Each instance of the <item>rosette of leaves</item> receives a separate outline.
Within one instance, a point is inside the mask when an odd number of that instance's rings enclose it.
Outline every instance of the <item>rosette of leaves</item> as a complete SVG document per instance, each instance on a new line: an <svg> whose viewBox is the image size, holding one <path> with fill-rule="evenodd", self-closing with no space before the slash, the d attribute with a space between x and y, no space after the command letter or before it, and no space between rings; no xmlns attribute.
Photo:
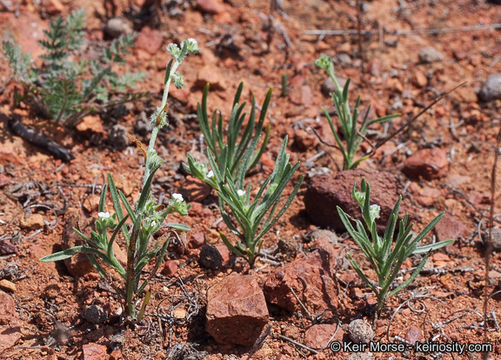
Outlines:
<svg viewBox="0 0 501 360"><path fill-rule="evenodd" d="M9 63L14 80L22 87L21 91L16 90L14 95L16 107L22 102L27 105L38 114L61 123L68 128L76 126L84 116L112 106L137 99L146 95L146 93L127 93L137 82L145 77L145 73L127 73L120 76L113 70L116 64L125 64L123 56L128 53L135 40L135 34L123 35L116 39L97 56L90 58L82 55L87 51L85 41L85 10L76 10L65 19L59 17L49 23L49 30L44 30L45 38L39 42L44 51L40 58L40 66L36 67L29 54L24 54L19 45L7 41L3 43L2 52Z"/></svg>
<svg viewBox="0 0 501 360"><path fill-rule="evenodd" d="M376 221L379 217L380 207L375 204L370 204L370 185L363 179L361 183L361 188L359 192L353 185L352 196L361 209L363 222L357 219L354 220L356 229L352 224L347 214L337 205L337 211L346 229L354 241L362 251L377 276L377 283L373 283L365 274L352 256L348 255L352 266L360 277L375 294L377 298L377 311L379 312L388 298L393 296L411 284L419 274L423 268L431 251L436 250L451 244L454 240L447 240L425 245L419 245L425 237L442 218L443 212L436 217L416 236L411 232L413 225L408 223L409 219L407 214L398 222L398 214L402 198L398 199L388 220L383 236L378 235ZM405 260L415 254L424 254L423 258L407 280L396 286L392 286ZM398 231L395 239L395 232L398 223Z"/></svg>
<svg viewBox="0 0 501 360"><path fill-rule="evenodd" d="M124 279L123 286L111 284L123 300L127 315L132 319L141 320L150 297L150 293L147 286L163 261L171 237L177 237L176 230L186 231L190 230L186 225L171 223L164 223L167 216L175 212L183 216L187 216L189 207L183 200L182 196L178 194L173 194L167 206L157 203L153 197L151 190L152 181L156 172L162 165L163 161L155 150L155 144L159 130L167 125L166 116L168 93L171 82L182 77L177 73L177 69L187 55L198 52L198 46L195 40L189 39L182 42L179 52L170 52L174 59L170 61L167 67L165 79L165 87L161 105L153 115L151 121L153 128L147 150L136 140L137 145L145 156L145 168L142 186L138 202L134 206L129 202L124 194L116 188L112 175L108 173L108 184L104 188L100 197L98 218L95 224L95 230L88 236L74 229L84 239L85 245L78 246L43 257L41 261L57 261L66 259L80 252L86 253L92 264L103 278L110 280L106 267L113 269ZM121 232L127 247L127 263L125 269L117 260L113 251L113 244ZM105 204L106 194L109 187L114 211L112 215L106 211ZM168 227L167 235L155 240L154 236L162 226ZM136 303L146 290L141 309L136 318ZM149 269L149 276L143 276L144 268L153 261L154 263Z"/></svg>

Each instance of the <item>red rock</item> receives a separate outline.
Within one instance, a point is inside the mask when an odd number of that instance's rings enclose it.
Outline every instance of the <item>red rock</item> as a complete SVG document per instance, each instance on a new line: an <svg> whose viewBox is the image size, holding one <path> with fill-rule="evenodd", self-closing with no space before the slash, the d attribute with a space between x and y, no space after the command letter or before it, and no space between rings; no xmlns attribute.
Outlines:
<svg viewBox="0 0 501 360"><path fill-rule="evenodd" d="M208 83L210 84L210 90L224 90L225 88L223 81L224 77L219 70L217 70L213 65L209 65L209 64L202 67L198 70L196 83L195 84L196 86L203 87Z"/></svg>
<svg viewBox="0 0 501 360"><path fill-rule="evenodd" d="M442 218L437 224L434 229L438 241L451 240L449 239L456 240L460 237L464 237L468 235L468 231L465 225L455 217L447 213L442 217Z"/></svg>
<svg viewBox="0 0 501 360"><path fill-rule="evenodd" d="M7 291L14 293L16 290L16 284L6 279L2 279L1 281L0 279L0 288Z"/></svg>
<svg viewBox="0 0 501 360"><path fill-rule="evenodd" d="M67 210L64 216L64 223L62 235L63 245L63 249L65 249L84 244L84 240L76 233L74 232L73 228L79 229L82 233L86 234L91 221L83 217L79 209L71 208ZM68 271L72 276L77 277L82 276L95 270L94 268L84 253L78 253L72 257L64 260L65 265Z"/></svg>
<svg viewBox="0 0 501 360"><path fill-rule="evenodd" d="M413 344L417 342L421 341L422 337L422 331L419 329L413 326L411 326L408 330L405 338L409 343Z"/></svg>
<svg viewBox="0 0 501 360"><path fill-rule="evenodd" d="M137 39L135 44L136 48L143 50L152 55L156 54L160 49L162 47L163 39L162 33L158 30L145 26L138 35Z"/></svg>
<svg viewBox="0 0 501 360"><path fill-rule="evenodd" d="M204 12L214 14L222 13L225 9L223 2L220 0L197 0L197 4L200 9Z"/></svg>
<svg viewBox="0 0 501 360"><path fill-rule="evenodd" d="M272 273L268 277L264 285L264 292L268 303L272 304L291 312L300 308L300 304L290 289L292 288L300 300L313 313L317 313L326 309L330 310L336 308L337 304L337 292L335 283L331 274L330 260L329 254L323 251L317 250L303 258L299 258L290 263L278 268Z"/></svg>
<svg viewBox="0 0 501 360"><path fill-rule="evenodd" d="M4 354L6 350L12 347L21 339L22 335L20 330L21 330L19 326L13 326L5 325L0 327L0 354Z"/></svg>
<svg viewBox="0 0 501 360"><path fill-rule="evenodd" d="M205 245L205 235L203 232L199 231L195 231L191 233L190 241L189 239L188 243L188 247L192 248L193 249L200 248L204 243Z"/></svg>
<svg viewBox="0 0 501 360"><path fill-rule="evenodd" d="M89 213L93 213L97 212L99 205L100 196L98 195L90 195L84 199L82 206Z"/></svg>
<svg viewBox="0 0 501 360"><path fill-rule="evenodd" d="M299 129L294 132L294 144L297 148L300 151L305 152L303 151L313 150L318 145L318 141L317 137L313 134L311 134L303 130Z"/></svg>
<svg viewBox="0 0 501 360"><path fill-rule="evenodd" d="M76 125L76 129L81 132L88 132L86 131L104 134L106 133L103 127L102 122L99 116L95 115L89 115L85 117Z"/></svg>
<svg viewBox="0 0 501 360"><path fill-rule="evenodd" d="M351 194L354 182L358 188L363 177L369 182L371 189L371 204L378 204L381 208L380 219L377 221L379 230L383 230L401 191L401 186L393 174L386 172L381 172L365 169L356 169L339 172L333 176L331 175L323 175L312 178L306 191L304 199L306 210L312 222L316 225L324 227L331 227L338 231L344 231L345 229L338 215L336 206L340 206L344 211L355 218L360 219L361 215L360 209L358 205L352 198ZM405 210L402 205L401 210Z"/></svg>
<svg viewBox="0 0 501 360"><path fill-rule="evenodd" d="M429 180L439 178L445 176L447 173L449 164L447 158L446 152L440 148L428 148L419 150L405 160L403 171L409 178L416 179L422 178Z"/></svg>
<svg viewBox="0 0 501 360"><path fill-rule="evenodd" d="M207 301L207 324L206 328L208 332L218 343L225 344L233 344L247 346L252 346L260 334L263 328L268 322L268 311L263 293L256 279L250 275L242 275L234 273L208 290Z"/></svg>
<svg viewBox="0 0 501 360"><path fill-rule="evenodd" d="M297 105L309 106L312 104L313 100L313 95L311 89L308 85L303 85L298 88L293 88L290 94L290 100Z"/></svg>
<svg viewBox="0 0 501 360"><path fill-rule="evenodd" d="M327 348L331 341L342 341L344 333L341 327L336 324L316 324L309 328L305 333L304 340L304 344L312 348L321 350Z"/></svg>
<svg viewBox="0 0 501 360"><path fill-rule="evenodd" d="M415 196L416 201L420 204L424 206L432 206L436 200L440 198L441 196L441 191L438 189L432 188L426 186L422 188L418 187L420 189L417 191L412 191Z"/></svg>
<svg viewBox="0 0 501 360"><path fill-rule="evenodd" d="M40 5L44 10L47 14L53 15L60 14L64 9L64 5L58 0L42 0Z"/></svg>
<svg viewBox="0 0 501 360"><path fill-rule="evenodd" d="M44 227L44 217L40 214L33 214L28 217L20 221L20 224L21 228L28 230L35 230L40 229Z"/></svg>
<svg viewBox="0 0 501 360"><path fill-rule="evenodd" d="M14 299L10 295L5 292L0 290L0 325L8 325L18 320L18 315L16 311Z"/></svg>
<svg viewBox="0 0 501 360"><path fill-rule="evenodd" d="M162 270L162 274L163 274L170 277L174 276L178 270L178 265L176 261L174 260L168 260L164 262L164 265Z"/></svg>
<svg viewBox="0 0 501 360"><path fill-rule="evenodd" d="M230 265L234 257L234 255L233 254L225 244L220 244L215 247L221 256L222 262L222 266L225 267L231 266Z"/></svg>
<svg viewBox="0 0 501 360"><path fill-rule="evenodd" d="M89 343L84 345L83 344L82 350L83 348L83 359L86 360L103 360L108 359L107 349L106 346L94 343Z"/></svg>

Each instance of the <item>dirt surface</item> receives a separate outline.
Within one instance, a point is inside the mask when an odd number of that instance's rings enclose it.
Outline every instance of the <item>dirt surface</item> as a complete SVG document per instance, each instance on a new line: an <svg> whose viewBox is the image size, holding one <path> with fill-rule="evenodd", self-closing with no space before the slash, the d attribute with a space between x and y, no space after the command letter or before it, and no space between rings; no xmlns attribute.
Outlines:
<svg viewBox="0 0 501 360"><path fill-rule="evenodd" d="M409 128L385 144L362 168L391 172L403 186L404 201L419 230L442 210L449 215L435 233L439 239L455 238L454 244L433 254L423 272L410 287L391 300L372 327L380 344L426 341L493 344L489 359L501 359L501 297L499 293L488 300L487 309L490 315L484 332L484 296L501 290L501 258L499 249L492 253L488 285L485 281L485 250L491 201L491 177L497 133L501 124L501 100L479 101L477 93L489 75L501 72L501 31L490 26L501 21L501 6L494 1L362 1L364 12L359 12L354 1L276 1L270 33L270 0L151 1L153 11L141 13L142 0L121 1L0 0L0 39L16 39L27 53L39 54L38 40L51 18L83 6L86 10L88 47L99 47L106 41L102 31L109 18L120 15L140 34L132 53L127 56L126 71L144 71L149 75L137 90L152 92L150 99L127 106L123 112L90 116L72 132L12 106L13 83L5 60L0 64L0 287L10 296L0 296L2 308L15 307L15 314L4 310L0 322L0 359L247 359L348 358L349 352L332 353L329 349L310 349L316 341L340 326L335 339L347 341L348 325L354 319L374 320L369 310L376 300L343 257L348 251L368 270L360 251L344 233L334 248L339 259L330 270L337 284L335 308L309 315L300 307L291 312L269 306L270 316L263 342L250 347L218 344L205 330L207 290L234 272L247 271L242 261L226 261L218 271L199 266L200 244L222 245L217 230L226 230L220 221L216 197L183 172L180 165L188 152L200 155L200 131L195 115L205 82L210 81L209 108L219 108L227 119L236 87L243 80L246 101L254 94L260 105L269 87L275 89L266 120L271 124L271 140L252 181L257 182L270 174L283 137L288 134L291 160L302 162L293 182L303 173L308 177L292 205L266 238L263 247L272 260L258 259L253 274L262 286L274 269L308 253L314 246L306 235L316 228L306 212L303 200L309 178L327 172L334 176L343 160L337 150L326 145L335 142L320 108L332 109L332 101L321 91L326 75L312 64L321 53L333 56L337 76L351 79L352 102L360 93L363 109L372 104L371 117L399 112L403 115L388 125L375 127L368 137L373 142L382 139L418 113L436 97L464 81L468 81L410 124ZM143 155L131 141L120 151L110 137L112 125L120 124L145 144L148 136L136 131L138 120L148 117L161 102L162 81L168 57L165 45L191 37L199 41L200 55L189 57L181 68L188 88L172 91L169 106L170 126L160 134L158 154L165 160L152 188L157 197L181 192L192 206L189 217L169 219L192 227L185 239L189 247L170 245L167 265L152 284L152 297L143 322L131 328L120 324L121 305L107 284L93 271L77 277L62 263L41 263L40 258L62 248L64 228L71 222L91 223L96 218L99 195L107 173L113 173L119 188L132 199L137 199L142 175ZM75 159L66 164L9 132L6 121L16 113L24 124L38 129L74 153ZM422 149L440 148L449 164L430 180L403 175L405 160ZM466 354L407 351L402 353L373 352L374 359L481 359L479 351ZM307 30L343 30L336 34L307 34ZM287 96L281 94L282 75L288 77ZM501 211L498 192L494 198L494 215ZM418 55L426 47L436 48L437 54ZM430 33L418 29L453 29ZM497 189L501 188L501 174L497 174ZM306 309L315 307L305 298ZM416 266L410 259L403 267ZM356 35L359 24L363 37ZM400 281L411 276L406 271ZM497 214L493 224L500 226Z"/></svg>

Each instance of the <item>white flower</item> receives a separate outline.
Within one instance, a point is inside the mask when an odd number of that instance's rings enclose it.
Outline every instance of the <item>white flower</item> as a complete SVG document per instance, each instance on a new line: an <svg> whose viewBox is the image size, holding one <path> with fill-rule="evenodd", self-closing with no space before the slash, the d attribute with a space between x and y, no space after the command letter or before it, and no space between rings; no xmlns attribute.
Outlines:
<svg viewBox="0 0 501 360"><path fill-rule="evenodd" d="M210 178L214 177L214 174L212 170L211 170L207 173L206 177L210 179Z"/></svg>
<svg viewBox="0 0 501 360"><path fill-rule="evenodd" d="M183 202L184 200L182 195L178 193L174 193L173 195L172 193L172 199L173 199L177 202Z"/></svg>
<svg viewBox="0 0 501 360"><path fill-rule="evenodd" d="M238 190L237 191L238 196L239 196L241 197L245 195L245 191L240 189Z"/></svg>
<svg viewBox="0 0 501 360"><path fill-rule="evenodd" d="M99 212L98 215L99 218L106 219L110 218L111 216L109 212Z"/></svg>

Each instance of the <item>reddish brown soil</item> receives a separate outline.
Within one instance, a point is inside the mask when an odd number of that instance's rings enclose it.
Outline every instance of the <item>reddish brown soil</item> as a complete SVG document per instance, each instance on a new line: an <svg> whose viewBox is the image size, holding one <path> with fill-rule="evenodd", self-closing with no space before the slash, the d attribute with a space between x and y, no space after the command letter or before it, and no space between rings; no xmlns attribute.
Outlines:
<svg viewBox="0 0 501 360"><path fill-rule="evenodd" d="M127 71L145 71L149 75L139 88L159 95L168 55L164 50L166 43L192 37L198 41L202 54L188 58L181 68L189 90L171 92L170 127L160 135L159 153L166 161L155 180L154 192L170 194L187 188L191 180L178 170L188 151L198 150L199 127L194 116L196 103L201 100L200 82L207 80L201 71L209 72L216 83L209 97L210 108L219 108L227 117L238 82L245 81L244 98L249 99L252 92L261 104L268 88L275 88L269 114L273 134L261 169L251 180L258 181L268 174L282 138L288 134L290 157L303 163L298 173L306 173L305 161L323 150L328 154L315 161L315 168L326 167L336 173L336 163L343 163L337 150L315 143L311 128L316 128L328 144L333 142L320 107L332 107L331 100L320 93L325 75L312 64L320 54L349 54L352 62L335 68L339 76L352 78L351 95L361 94L363 108L371 103L377 116L395 112L391 106L400 98L402 118L393 122L393 130L439 95L465 80L469 83L446 97L360 166L391 171L407 186L404 201L422 226L444 210L465 226L464 234L451 246L432 257L431 267L445 271L420 275L412 286L391 300L375 324L376 339L386 343L398 336L404 339L410 326L422 330L422 340L493 344L492 360L501 358L501 324L491 319L484 333L482 319L485 294L483 245L486 235L491 194L490 186L496 136L500 126L501 100L479 103L475 93L489 74L501 72L501 34L499 30L457 31L435 35L416 33L396 37L391 31L433 28L451 28L499 23L501 6L485 1L409 1L407 10L398 12L398 1L362 1L370 7L362 16L362 29L374 32L359 44L357 35L319 36L304 34L309 29L357 29L357 9L346 1L283 1L283 13L274 12L274 19L285 31L293 47L287 47L279 30L273 33L269 51L266 47L269 0L243 1L227 0L219 14L206 14L192 2L178 18L159 12L159 29L165 41L161 49L153 55L137 48L127 58ZM154 280L151 300L143 326L124 332L125 339L112 354L114 336L123 330L117 319L119 303L95 273L74 279L60 263L41 263L38 259L60 248L65 210L77 207L90 217L96 218L96 200L107 173L111 172L135 199L142 174L142 153L132 144L123 151L114 150L106 140L109 123L91 124L89 130L70 132L12 107L12 86L5 61L0 62L0 221L1 238L17 247L16 254L0 257L0 270L15 262L19 272L10 280L17 286L12 293L20 320L21 339L0 357L7 359L83 359L82 346L88 343L105 344L112 359L164 359L173 345L191 343L197 350L207 352L207 359L247 358L248 348L218 345L204 330L204 309L207 289L236 269L209 271L198 266L198 251L171 247L168 257L178 261L179 269L173 278L161 275ZM301 343L312 322L303 314L271 311L272 333L252 357L256 359L347 358L349 353L332 354L328 349L315 354L276 335L281 334ZM369 318L366 305L374 303L374 298L348 265L334 270L342 281L337 315L319 322L341 323L344 328L355 318ZM437 144L447 152L450 164L446 177L429 181L412 181L400 172L405 159L416 150ZM37 45L27 39L27 23L39 31L49 23L40 1L21 1L18 18L11 12L1 11L0 34L10 33L35 53ZM8 132L6 122L15 110L24 123L42 130L72 151L76 158L67 165ZM302 191L266 238L264 247L274 249L279 240L299 242L314 227L305 214ZM183 219L170 219L190 225L194 232L204 232L207 243L218 243L218 211L212 196L200 203L193 201L190 216ZM105 8L99 0L82 2L87 10L89 41L101 42ZM133 105L128 115L117 120L133 134L133 126L142 110L150 113L161 101L156 95L149 100ZM104 325L92 325L81 318L88 304L102 305L109 318ZM433 46L444 54L442 62L419 64L418 51L425 46ZM492 253L488 294L501 280L501 255ZM41 231L27 229L20 224L33 214L42 214L45 223ZM488 301L488 309L501 321L500 295ZM258 260L256 273L263 281L273 267ZM466 355L442 354L442 359L481 359L479 352ZM289 96L280 97L281 74L288 74ZM363 261L353 242L347 239L342 250L353 252L356 259ZM80 6L80 2L63 1L62 15ZM229 37L239 49L239 57L223 46ZM302 146L293 140L298 133L313 144ZM370 139L379 139L387 129L380 126ZM117 1L117 15L127 8L126 1ZM412 351L394 358L421 358ZM499 198L496 194L494 214L500 213ZM419 293L423 298L398 306ZM374 357L384 359L391 355L378 353ZM501 177L498 173L496 186L501 189ZM380 39L378 29L386 34Z"/></svg>

